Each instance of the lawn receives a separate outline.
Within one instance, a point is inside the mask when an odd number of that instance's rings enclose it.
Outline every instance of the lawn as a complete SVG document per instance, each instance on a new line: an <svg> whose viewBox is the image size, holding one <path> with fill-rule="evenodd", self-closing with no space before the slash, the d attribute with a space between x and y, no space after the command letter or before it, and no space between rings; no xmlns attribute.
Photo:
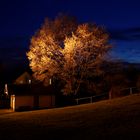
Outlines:
<svg viewBox="0 0 140 140"><path fill-rule="evenodd" d="M103 140L101 139L108 140L123 140L127 139L131 140L140 139L140 94L132 95L115 99L86 104L61 108L47 109L34 111L18 112L14 112L0 115L0 140L33 140L37 139L38 140L42 139L49 140Z"/></svg>

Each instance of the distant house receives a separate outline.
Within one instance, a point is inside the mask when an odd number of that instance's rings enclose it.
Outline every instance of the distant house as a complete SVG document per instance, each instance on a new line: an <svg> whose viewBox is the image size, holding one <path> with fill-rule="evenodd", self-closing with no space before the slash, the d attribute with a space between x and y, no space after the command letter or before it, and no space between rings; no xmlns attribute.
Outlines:
<svg viewBox="0 0 140 140"><path fill-rule="evenodd" d="M14 84L31 84L33 79L33 77L27 72L25 72L19 76L14 82Z"/></svg>

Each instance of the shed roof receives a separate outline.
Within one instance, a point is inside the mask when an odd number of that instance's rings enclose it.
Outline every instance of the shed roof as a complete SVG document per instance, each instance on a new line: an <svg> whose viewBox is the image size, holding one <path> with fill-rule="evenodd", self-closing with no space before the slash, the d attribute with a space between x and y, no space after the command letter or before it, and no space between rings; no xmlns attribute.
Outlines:
<svg viewBox="0 0 140 140"><path fill-rule="evenodd" d="M46 87L46 86L41 85L43 84L23 84L19 85L14 84L10 85L9 84L8 89L9 95L14 95L12 94L17 95L54 95L55 92L54 91L53 87L51 85Z"/></svg>

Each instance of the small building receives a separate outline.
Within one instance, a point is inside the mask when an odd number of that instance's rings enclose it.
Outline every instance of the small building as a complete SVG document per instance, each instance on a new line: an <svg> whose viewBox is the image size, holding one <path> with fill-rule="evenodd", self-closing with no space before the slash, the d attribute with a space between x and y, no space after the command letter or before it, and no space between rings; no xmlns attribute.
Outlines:
<svg viewBox="0 0 140 140"><path fill-rule="evenodd" d="M26 71L20 75L14 82L14 84L18 84L16 85L21 84L31 84L33 80L33 78L31 74L28 74L30 73Z"/></svg>
<svg viewBox="0 0 140 140"><path fill-rule="evenodd" d="M19 85L13 85L8 89L10 89L9 94L10 92L10 104L11 108L15 111L26 110L40 109L47 108L51 108L55 107L55 97L54 92L51 86L45 87L44 86L40 84L36 84L32 85L33 84L26 85L23 84Z"/></svg>
<svg viewBox="0 0 140 140"><path fill-rule="evenodd" d="M40 95L36 96L32 95L11 95L10 104L11 109L15 111L31 110L36 109L51 108L55 107L55 96L51 95Z"/></svg>

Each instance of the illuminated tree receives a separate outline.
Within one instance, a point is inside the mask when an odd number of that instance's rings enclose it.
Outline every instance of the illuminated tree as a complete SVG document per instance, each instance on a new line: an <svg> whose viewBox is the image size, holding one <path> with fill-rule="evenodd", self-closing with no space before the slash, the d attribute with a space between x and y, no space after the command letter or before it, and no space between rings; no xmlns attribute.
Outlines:
<svg viewBox="0 0 140 140"><path fill-rule="evenodd" d="M104 56L107 52L109 50L110 46L108 42L108 35L104 30L104 29L95 25L89 24L81 24L83 25L79 25L75 33L73 33L71 37L66 37L65 42L65 47L63 50L63 52L65 60L62 76L66 82L67 83L64 89L64 92L67 93L72 93L77 94L79 90L81 83L82 85L84 84L86 85L87 83L91 84L90 81L91 78L93 81L93 77L102 72L98 69L99 63L100 65L102 61L104 57Z"/></svg>
<svg viewBox="0 0 140 140"><path fill-rule="evenodd" d="M62 67L63 63L63 56L62 51L64 47L64 40L66 36L71 36L73 30L74 31L75 31L77 27L77 24L75 18L64 15L59 15L59 16L54 19L56 20L51 20L47 18L42 26L40 30L38 30L31 40L30 49L27 55L30 62L30 66L32 70L34 73L34 77L39 80L44 82L47 86L49 80L47 80L55 76L60 75L60 68Z"/></svg>
<svg viewBox="0 0 140 140"><path fill-rule="evenodd" d="M81 84L85 84L90 83L90 79L96 74L102 72L97 69L99 65L102 61L105 55L109 49L110 45L108 41L108 35L103 28L97 26L92 24L82 24L77 26L76 22L70 18L66 16L60 16L53 21L47 19L41 29L32 37L31 42L30 49L27 55L30 62L30 66L34 74L35 78L47 84L50 78L56 77L64 81L65 85L63 89L63 94L77 94L80 88Z"/></svg>

